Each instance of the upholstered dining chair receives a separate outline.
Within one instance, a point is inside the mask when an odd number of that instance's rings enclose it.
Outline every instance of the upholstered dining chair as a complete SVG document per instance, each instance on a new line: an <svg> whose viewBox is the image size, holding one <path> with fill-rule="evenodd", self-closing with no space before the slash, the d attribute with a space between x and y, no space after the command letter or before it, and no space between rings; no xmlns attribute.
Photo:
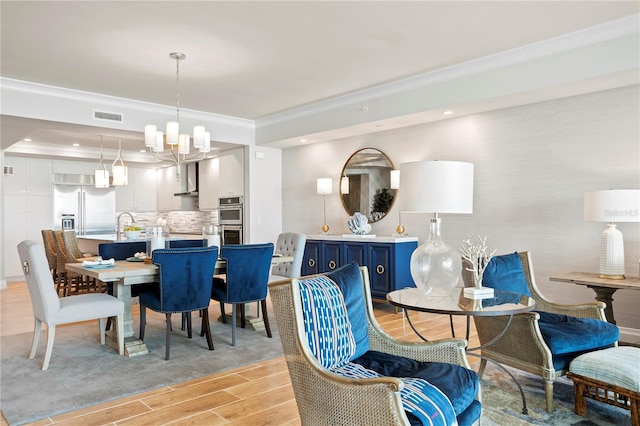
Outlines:
<svg viewBox="0 0 640 426"><path fill-rule="evenodd" d="M18 246L19 255L30 296L35 320L33 339L29 359L33 359L37 349L42 323L47 324L48 330L46 350L41 370L46 370L50 362L57 325L99 319L99 330L101 344L105 345L105 336L104 319L113 316L118 317L118 349L120 355L124 355L124 339L123 335L124 303L106 294L99 293L85 294L59 298L54 287L43 246L28 240L21 242Z"/></svg>
<svg viewBox="0 0 640 426"><path fill-rule="evenodd" d="M482 355L498 362L543 377L545 385L546 411L553 412L553 392L554 380L568 372L570 361L584 353L617 345L619 331L616 326L607 322L604 311L605 306L604 302L592 302L580 304L560 304L549 301L542 294L536 283L531 254L527 252L517 252L511 254L496 256L491 259L483 275L483 286L524 294L536 300L536 311L515 315L502 337L495 342L482 349ZM501 333L507 324L508 317L473 316L481 345L489 342ZM466 286L475 286L474 275L468 270L469 264L465 261L463 265L463 280ZM486 366L486 360L482 358L479 373L481 377Z"/></svg>
<svg viewBox="0 0 640 426"><path fill-rule="evenodd" d="M289 257L293 257L293 261L280 263L272 266L271 273L269 277L269 282L290 278L295 278L300 277L306 241L306 235L302 233L292 232L288 232L279 234L274 250L274 254Z"/></svg>
<svg viewBox="0 0 640 426"><path fill-rule="evenodd" d="M245 308L244 304L256 301L261 310L267 336L272 337L268 317L266 301L268 291L267 287L274 248L273 243L265 243L261 244L250 244L228 245L223 246L221 250L221 258L226 261L226 279L214 278L212 287L211 298L220 302L222 321L226 322L224 303L232 304L232 346L236 346L236 307L240 305L241 327L245 328Z"/></svg>
<svg viewBox="0 0 640 426"><path fill-rule="evenodd" d="M213 275L218 254L218 247L198 248L155 249L152 254L152 262L158 266L159 281L156 290L143 292L139 295L140 311L140 339L144 341L147 308L157 312L164 313L166 317L166 335L165 360L169 360L170 356L171 326L171 313L182 313L196 311L202 311L202 327L201 334L205 334L209 350L214 350L209 321L208 309L210 302ZM187 327L188 337L192 338L191 316L187 315Z"/></svg>
<svg viewBox="0 0 640 426"><path fill-rule="evenodd" d="M271 283L269 291L301 421L306 425L446 425L457 424L463 426L479 423L481 414L479 377L469 366L465 353L466 340L460 339L447 339L431 342L406 342L390 337L379 325L375 317L371 297L367 269L352 262L332 272Z"/></svg>

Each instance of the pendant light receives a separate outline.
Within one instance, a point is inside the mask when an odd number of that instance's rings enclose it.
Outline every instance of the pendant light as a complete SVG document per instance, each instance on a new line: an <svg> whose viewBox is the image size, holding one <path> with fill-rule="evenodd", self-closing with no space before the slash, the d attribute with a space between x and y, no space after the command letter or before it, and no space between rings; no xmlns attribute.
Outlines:
<svg viewBox="0 0 640 426"><path fill-rule="evenodd" d="M109 172L104 162L103 157L103 149L102 136L100 136L101 142L100 149L101 147L100 154L100 159L98 164L95 169L94 174L94 183L96 188L109 188Z"/></svg>
<svg viewBox="0 0 640 426"><path fill-rule="evenodd" d="M119 140L119 144L118 155L112 164L113 184L118 186L127 185L128 183L128 174L127 167L122 157L121 150L121 140Z"/></svg>

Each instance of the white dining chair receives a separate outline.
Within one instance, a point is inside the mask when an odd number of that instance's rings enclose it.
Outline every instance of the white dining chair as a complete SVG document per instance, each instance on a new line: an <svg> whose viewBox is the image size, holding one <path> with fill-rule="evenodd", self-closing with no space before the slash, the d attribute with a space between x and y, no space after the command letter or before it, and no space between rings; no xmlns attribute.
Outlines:
<svg viewBox="0 0 640 426"><path fill-rule="evenodd" d="M292 232L287 232L279 234L274 250L275 254L293 258L293 262L283 262L272 266L271 273L269 277L269 282L279 281L283 279L300 277L306 241L306 235L302 233Z"/></svg>
<svg viewBox="0 0 640 426"><path fill-rule="evenodd" d="M30 296L35 320L32 346L28 359L34 359L43 322L47 324L48 330L47 342L44 360L42 366L42 370L47 370L50 360L54 341L56 325L98 319L101 344L105 345L105 318L116 316L118 331L118 349L120 355L124 355L124 332L123 328L124 310L124 303L112 296L102 293L92 293L59 298L55 289L43 246L33 241L27 240L18 244L19 255Z"/></svg>

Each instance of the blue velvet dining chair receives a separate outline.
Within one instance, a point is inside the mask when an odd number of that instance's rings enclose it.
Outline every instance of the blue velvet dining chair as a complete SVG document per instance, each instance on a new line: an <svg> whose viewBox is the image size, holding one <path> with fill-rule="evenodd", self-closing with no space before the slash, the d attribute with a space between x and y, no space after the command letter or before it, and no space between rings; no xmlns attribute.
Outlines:
<svg viewBox="0 0 640 426"><path fill-rule="evenodd" d="M206 335L209 351L214 349L210 328L208 310L212 285L212 279L218 254L218 247L198 248L157 249L153 251L152 260L158 267L159 283L155 290L144 292L139 295L140 311L140 339L144 341L147 308L157 312L164 313L166 317L166 339L165 360L170 359L171 319L171 313L189 313L193 311L202 311L202 334ZM191 316L187 314L187 329L188 337L192 338L191 321Z"/></svg>
<svg viewBox="0 0 640 426"><path fill-rule="evenodd" d="M227 321L223 304L227 303L232 305L232 346L236 346L236 307L240 305L241 327L245 328L245 303L258 302L261 308L266 332L270 339L272 336L268 319L266 300L268 289L268 283L274 247L273 243L258 244L224 245L221 250L221 258L226 261L226 280L214 277L211 298L220 302L223 323Z"/></svg>

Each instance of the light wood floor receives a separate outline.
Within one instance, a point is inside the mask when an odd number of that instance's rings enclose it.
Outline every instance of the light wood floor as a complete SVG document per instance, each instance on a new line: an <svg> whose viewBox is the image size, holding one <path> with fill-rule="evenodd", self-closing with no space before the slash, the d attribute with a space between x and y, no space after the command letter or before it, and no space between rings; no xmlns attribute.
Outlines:
<svg viewBox="0 0 640 426"><path fill-rule="evenodd" d="M29 425L152 425L217 425L236 426L299 425L300 421L284 357L271 360L185 382L41 420ZM8 284L8 288L0 291L0 335L10 335L33 331L33 320L30 300L25 282ZM412 341L419 341L401 314L395 312L389 305L376 304L376 316L382 327L395 337L402 337ZM451 337L448 316L421 314L411 318L420 330L428 330L427 334L430 339ZM462 317L455 319L456 336L464 336L465 323ZM219 314L218 303L212 303L210 310L212 318ZM470 341L472 346L477 345L477 338L472 326ZM34 360L34 368L40 368L40 361ZM3 416L0 426L8 425ZM134 310L134 322L138 317Z"/></svg>

